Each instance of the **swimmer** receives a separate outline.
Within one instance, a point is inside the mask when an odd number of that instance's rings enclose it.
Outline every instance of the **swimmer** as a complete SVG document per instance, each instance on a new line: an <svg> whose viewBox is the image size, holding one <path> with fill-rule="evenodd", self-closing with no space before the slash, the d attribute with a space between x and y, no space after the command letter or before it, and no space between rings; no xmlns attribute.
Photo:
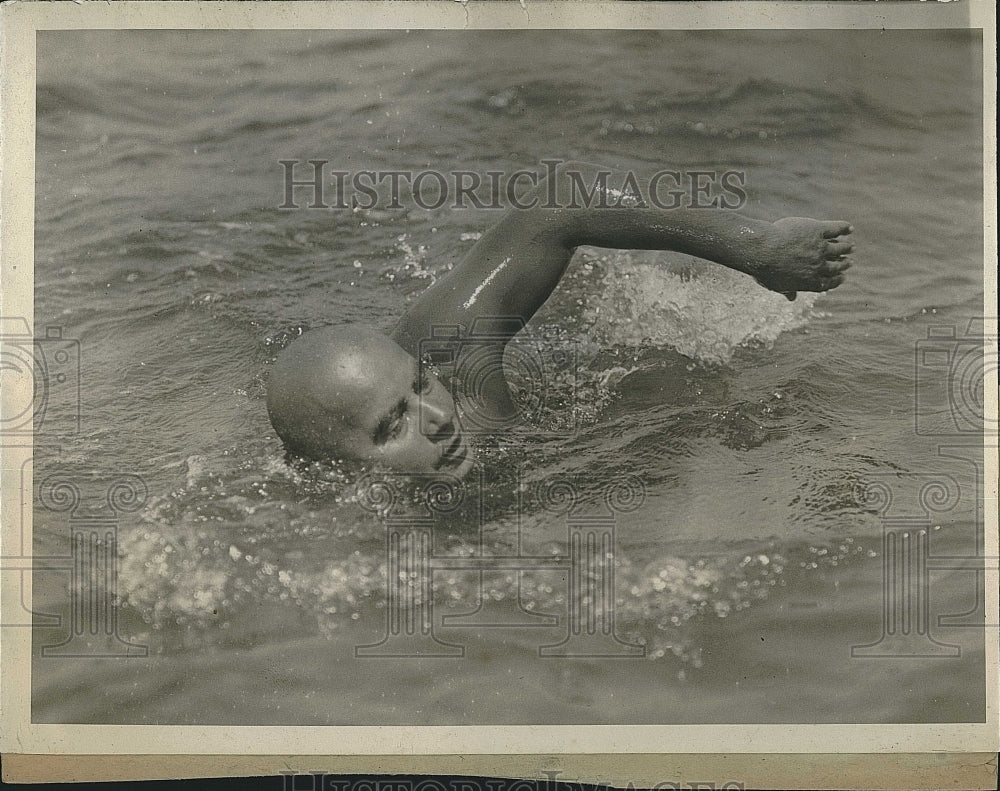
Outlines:
<svg viewBox="0 0 1000 791"><path fill-rule="evenodd" d="M269 375L267 405L271 422L289 453L311 459L352 460L409 473L445 472L460 477L472 467L475 455L464 434L452 392L417 362L421 340L431 338L435 326L458 325L467 329L478 319L513 318L515 326L525 325L556 288L577 246L586 245L607 248L675 251L711 261L752 276L760 285L794 300L798 291L827 291L843 283L853 245L843 239L853 230L848 223L789 217L770 223L716 208L660 208L646 199L650 183L633 179L625 192L606 187L608 173L620 185L627 176L582 163L568 162L518 200L519 205L536 204L528 209L512 208L474 246L454 269L419 296L388 336L375 329L358 325L322 327L303 334L280 353ZM504 348L517 332L512 328L486 345L477 344L477 363L486 359L488 375L476 379L476 397L500 422L518 414L502 370ZM579 189L580 179L602 191L607 205L574 206L572 201L552 201L551 197Z"/></svg>

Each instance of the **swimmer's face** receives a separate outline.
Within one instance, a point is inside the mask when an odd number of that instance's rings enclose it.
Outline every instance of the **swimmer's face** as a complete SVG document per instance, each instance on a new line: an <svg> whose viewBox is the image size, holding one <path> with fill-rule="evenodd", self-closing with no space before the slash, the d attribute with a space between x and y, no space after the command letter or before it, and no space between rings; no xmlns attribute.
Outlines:
<svg viewBox="0 0 1000 791"><path fill-rule="evenodd" d="M460 476L465 474L473 464L473 455L458 426L455 404L450 394L437 378L425 370L421 371L416 360L396 345L399 354L394 354L392 349L373 349L371 362L378 375L379 384L356 412L357 431L351 432L345 451L356 458L371 460L403 472L430 472L440 470Z"/></svg>
<svg viewBox="0 0 1000 791"><path fill-rule="evenodd" d="M462 477L471 467L475 458L459 428L455 404L448 390L430 372L421 371L416 359L384 335L375 331L354 328L316 330L293 343L275 364L267 400L273 423L287 444L291 436L299 440L288 444L312 457L347 457L373 463L403 472L428 473L439 471Z"/></svg>

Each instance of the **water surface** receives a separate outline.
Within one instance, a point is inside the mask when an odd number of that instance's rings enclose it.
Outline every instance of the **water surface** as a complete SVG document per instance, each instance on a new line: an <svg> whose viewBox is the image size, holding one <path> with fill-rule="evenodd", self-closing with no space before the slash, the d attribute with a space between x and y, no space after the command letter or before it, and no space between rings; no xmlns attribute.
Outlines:
<svg viewBox="0 0 1000 791"><path fill-rule="evenodd" d="M120 521L120 633L150 648L146 659L35 659L32 718L39 722L296 724L945 722L983 719L982 634L977 629L937 628L935 638L962 647L961 658L851 658L851 646L877 641L882 630L882 521L854 495L866 475L944 471L961 484L966 499L929 525L935 554L974 552L973 466L937 455L940 438L915 433L915 345L936 325L964 326L982 312L981 45L968 33L898 31L646 32L40 32L38 36L35 289L37 330L56 324L81 346L81 432L36 450L36 483L53 472L99 482L136 473L149 489L146 506ZM563 475L594 498L608 482L639 481L646 494L640 509L616 515L616 627L621 640L644 646L645 658L540 658L537 650L566 634L566 570L504 573L436 572L436 616L471 612L486 598L513 620L527 611L556 617L558 625L503 628L434 627L440 640L465 646L465 658L356 659L355 646L379 642L386 619L385 528L356 501L353 476L289 464L267 419L263 399L268 368L280 348L307 328L357 320L389 327L410 301L462 256L497 216L488 210L283 210L282 159L326 159L337 169L517 170L549 157L580 159L643 172L664 168L745 170L748 214L761 218L809 216L853 221L858 252L846 285L788 303L739 274L677 255L582 249L532 330L572 351L578 375L554 379L537 416L554 434L531 449L484 446L483 519L464 511L435 528L436 551L453 557L480 551L567 555L566 517L523 503L522 492ZM975 603L974 577L940 570L931 575L933 615L963 612ZM67 554L67 515L35 507L36 554ZM36 610L68 614L65 573L38 572L35 579ZM948 394L926 394L941 424L948 422ZM64 639L65 630L38 628L35 648Z"/></svg>

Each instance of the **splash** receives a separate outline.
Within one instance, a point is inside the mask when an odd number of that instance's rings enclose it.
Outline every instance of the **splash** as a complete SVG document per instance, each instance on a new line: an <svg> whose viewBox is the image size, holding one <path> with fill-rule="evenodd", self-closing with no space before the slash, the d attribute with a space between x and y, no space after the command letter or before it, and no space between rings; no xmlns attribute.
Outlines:
<svg viewBox="0 0 1000 791"><path fill-rule="evenodd" d="M380 277L389 282L407 279L417 280L426 279L430 281L428 285L432 285L436 279L435 272L425 267L425 257L428 247L420 243L415 250L412 244L411 246L408 233L401 233L396 238L396 250L404 256L402 262L392 263L381 270Z"/></svg>
<svg viewBox="0 0 1000 791"><path fill-rule="evenodd" d="M593 262L599 281L587 288L592 297L585 300L582 318L583 331L592 342L606 347L618 344L638 346L651 344L673 348L684 355L702 363L721 364L729 361L738 348L759 345L769 348L782 333L804 326L812 316L818 294L802 294L793 302L762 288L746 275L692 258L679 263L673 257L667 262L661 254L623 251L600 256Z"/></svg>
<svg viewBox="0 0 1000 791"><path fill-rule="evenodd" d="M280 604L305 616L301 629L332 637L353 622L380 623L391 600L387 599L385 549L361 540L363 548L345 552L332 536L294 528L276 536L264 531L258 536L187 521L182 530L148 523L131 535L123 560L124 600L161 639L145 634L164 651L184 645L226 642L247 628L245 622L263 604ZM620 637L643 647L649 660L668 659L699 667L701 663L697 624L705 618L723 619L765 600L774 588L785 586L785 572L834 566L863 552L848 539L839 546L783 549L759 545L745 555L734 548L722 554L618 551L613 556L616 574L615 607ZM476 611L482 597L539 614L565 614L570 603L565 573L553 571L493 571L481 576L475 571L456 571L436 574L426 589L420 579L403 580L413 593L406 599L419 608L422 594L429 593L439 611L454 614ZM440 544L451 559L476 555L481 549L473 539L451 536ZM531 547L533 553L565 558L569 547L557 540ZM510 546L489 542L493 550L510 550ZM595 586L602 580L588 577Z"/></svg>
<svg viewBox="0 0 1000 791"><path fill-rule="evenodd" d="M203 645L268 638L255 627L256 614L264 607L283 607L282 628L334 636L353 623L380 624L388 606L385 525L358 506L352 482L341 470L291 466L275 458L263 470L258 459L251 469L218 470L194 455L188 459L186 487L153 502L122 542L119 589L122 602L150 631L142 636L162 652ZM615 569L614 605L621 637L644 647L647 658L700 666L699 622L729 617L762 601L792 573L836 566L863 551L849 538L805 545L759 541L707 548L700 543L651 550L648 545L618 546L607 557ZM466 515L435 527L434 554L453 559L482 554L505 556L519 549L529 556L566 560L571 551L561 527L543 512L505 513L519 501L513 479L484 491L484 504L492 514L477 532L468 530ZM411 579L413 607L427 591L440 611L454 614L475 611L482 598L537 613L564 616L570 603L565 570L495 571L452 570L435 573L425 589L420 579Z"/></svg>

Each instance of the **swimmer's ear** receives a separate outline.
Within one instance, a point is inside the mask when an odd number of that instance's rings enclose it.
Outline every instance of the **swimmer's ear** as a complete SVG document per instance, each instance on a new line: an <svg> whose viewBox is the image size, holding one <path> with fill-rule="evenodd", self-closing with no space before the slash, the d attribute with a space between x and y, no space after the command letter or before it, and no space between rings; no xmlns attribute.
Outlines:
<svg viewBox="0 0 1000 791"><path fill-rule="evenodd" d="M787 300L792 301L796 299L797 295L797 291L792 291L788 292L783 292L783 293Z"/></svg>

